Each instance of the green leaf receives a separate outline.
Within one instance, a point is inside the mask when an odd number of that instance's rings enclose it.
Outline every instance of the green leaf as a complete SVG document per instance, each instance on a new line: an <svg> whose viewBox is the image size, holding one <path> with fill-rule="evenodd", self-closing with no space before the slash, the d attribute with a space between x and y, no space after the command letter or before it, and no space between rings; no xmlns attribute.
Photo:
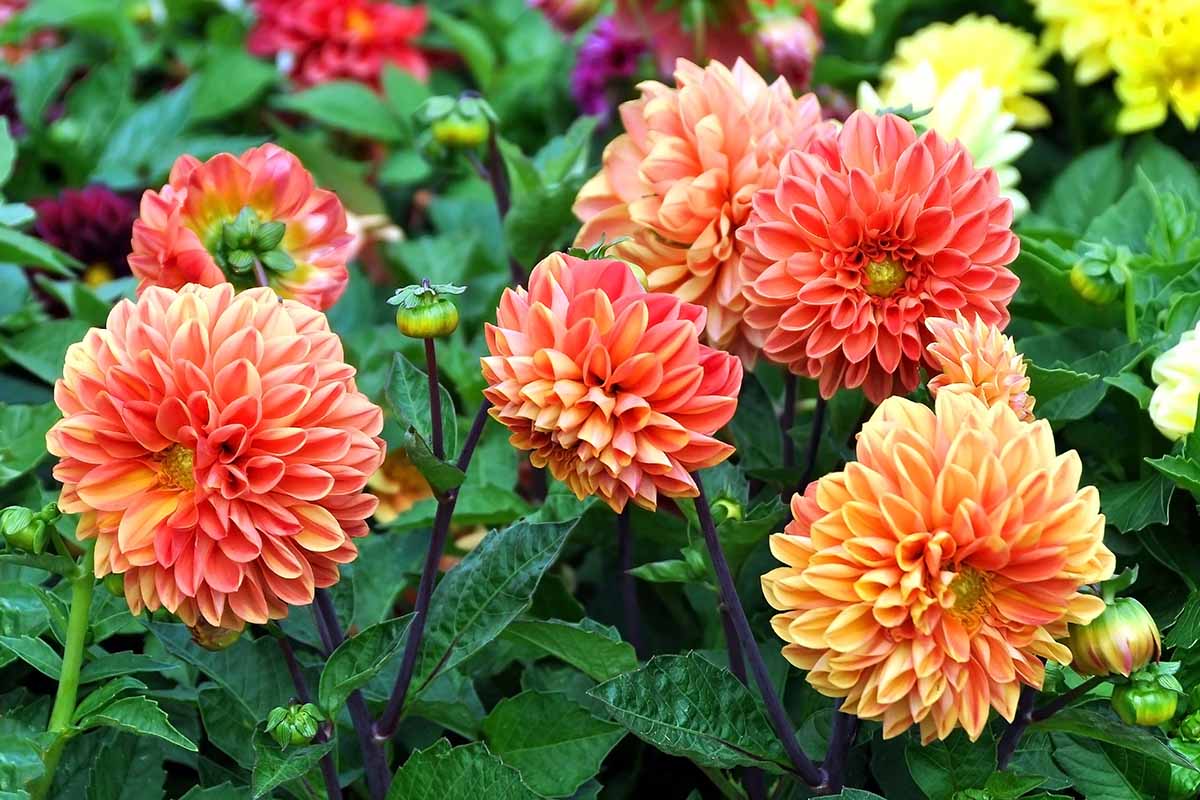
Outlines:
<svg viewBox="0 0 1200 800"><path fill-rule="evenodd" d="M432 440L432 419L430 406L428 376L400 353L395 353L387 383L386 396L390 409L403 426L414 429L426 443ZM457 453L457 428L453 401L446 387L439 382L439 389L444 446L445 452L452 455Z"/></svg>
<svg viewBox="0 0 1200 800"><path fill-rule="evenodd" d="M50 678L58 680L61 674L62 664L62 658L44 640L28 636L0 636L0 651L7 651L11 653Z"/></svg>
<svg viewBox="0 0 1200 800"><path fill-rule="evenodd" d="M1163 641L1168 647L1181 648L1192 648L1200 639L1200 591L1191 591L1174 621L1170 630Z"/></svg>
<svg viewBox="0 0 1200 800"><path fill-rule="evenodd" d="M466 474L454 464L436 457L424 439L412 428L405 432L402 442L403 447L410 460L436 493L440 495L462 485L466 478Z"/></svg>
<svg viewBox="0 0 1200 800"><path fill-rule="evenodd" d="M0 718L0 791L11 792L21 792L27 783L40 777L44 772L43 762L32 732L16 721Z"/></svg>
<svg viewBox="0 0 1200 800"><path fill-rule="evenodd" d="M197 752L197 746L181 733L171 724L167 715L158 705L156 701L145 697L135 696L120 699L85 717L79 722L77 727L82 730L100 726L114 727L137 734L155 736L190 751Z"/></svg>
<svg viewBox="0 0 1200 800"><path fill-rule="evenodd" d="M429 8L430 25L449 40L454 49L465 61L478 87L486 93L496 68L496 56L486 35L476 27L435 8Z"/></svg>
<svg viewBox="0 0 1200 800"><path fill-rule="evenodd" d="M26 125L35 130L41 130L46 122L47 111L72 71L88 57L77 41L62 47L35 52L13 67L10 75L14 85L19 116ZM28 23L34 8L22 15Z"/></svg>
<svg viewBox="0 0 1200 800"><path fill-rule="evenodd" d="M408 120L422 103L430 97L430 88L410 74L389 63L384 68L382 82L384 95L395 117L401 120Z"/></svg>
<svg viewBox="0 0 1200 800"><path fill-rule="evenodd" d="M1099 742L1056 733L1052 735L1054 746L1054 760L1073 780L1076 788L1089 800L1161 800L1167 796L1170 779L1170 768L1167 763L1149 758L1135 751L1121 748Z"/></svg>
<svg viewBox="0 0 1200 800"><path fill-rule="evenodd" d="M241 800L249 794L244 787L235 787L231 782L227 781L216 786L206 787L195 786L179 798L182 800Z"/></svg>
<svg viewBox="0 0 1200 800"><path fill-rule="evenodd" d="M985 735L981 741L972 743L963 731L957 731L945 740L922 745L916 740L910 739L905 750L905 758L913 779L930 800L949 800L955 792L983 786L995 769L996 763L995 744L990 735Z"/></svg>
<svg viewBox="0 0 1200 800"><path fill-rule="evenodd" d="M769 397L757 377L749 373L744 377L735 414L728 427L733 441L737 448L743 469L750 473L760 470L777 468L782 462L782 442L777 425L765 424L765 420L773 420L776 413Z"/></svg>
<svg viewBox="0 0 1200 800"><path fill-rule="evenodd" d="M567 796L598 773L603 760L625 734L625 729L596 718L564 694L526 691L500 701L483 722L483 733L489 749L509 765L517 768L525 782L536 792L549 797Z"/></svg>
<svg viewBox="0 0 1200 800"><path fill-rule="evenodd" d="M1168 455L1155 459L1146 458L1145 461L1180 487L1188 491L1200 500L1200 467L1195 462L1181 456Z"/></svg>
<svg viewBox="0 0 1200 800"><path fill-rule="evenodd" d="M422 718L454 732L468 740L480 739L481 728L486 712L471 679L460 670L443 673L433 680L420 696L406 706L406 715Z"/></svg>
<svg viewBox="0 0 1200 800"><path fill-rule="evenodd" d="M405 130L379 95L363 84L355 81L331 81L300 92L281 96L274 102L274 106L304 114L323 124L383 142L396 142L405 138Z"/></svg>
<svg viewBox="0 0 1200 800"><path fill-rule="evenodd" d="M786 756L754 694L733 675L693 652L686 655L655 656L642 668L616 677L592 689L588 694L606 705L612 718L640 738L666 753L686 757L702 766L727 769L739 766L758 766L777 772L787 763Z"/></svg>
<svg viewBox="0 0 1200 800"><path fill-rule="evenodd" d="M61 377L66 353L71 345L82 340L91 327L85 323L70 318L40 323L0 343L0 351L18 365L47 383L52 384Z"/></svg>
<svg viewBox="0 0 1200 800"><path fill-rule="evenodd" d="M1160 473L1154 472L1139 480L1103 486L1100 493L1102 511L1106 516L1107 522L1123 533L1133 533L1155 524L1166 524L1169 520L1169 505L1175 486Z"/></svg>
<svg viewBox="0 0 1200 800"><path fill-rule="evenodd" d="M691 563L682 559L669 559L644 564L630 570L630 574L641 580L653 583L688 583L704 580L707 576L707 569L698 569Z"/></svg>
<svg viewBox="0 0 1200 800"><path fill-rule="evenodd" d="M16 155L16 145L10 133L8 119L0 119L0 186L5 185L12 173Z"/></svg>
<svg viewBox="0 0 1200 800"><path fill-rule="evenodd" d="M1153 390L1145 383L1141 376L1134 372L1122 372L1118 375L1104 377L1103 381L1110 386L1117 388L1127 393L1136 400L1140 409L1144 411L1148 409Z"/></svg>
<svg viewBox="0 0 1200 800"><path fill-rule="evenodd" d="M248 771L252 770L255 760L253 745L259 720L227 690L211 683L203 686L197 694L199 710L208 742L229 757L234 763Z"/></svg>
<svg viewBox="0 0 1200 800"><path fill-rule="evenodd" d="M122 676L103 685L87 694L77 706L73 715L73 720L77 722L89 714L97 711L125 692L143 690L147 688L143 682L128 676Z"/></svg>
<svg viewBox="0 0 1200 800"><path fill-rule="evenodd" d="M122 652L113 654L107 654L93 660L84 665L80 674L80 682L84 684L124 674L147 672L161 673L176 667L174 663L169 663L141 654L129 652Z"/></svg>
<svg viewBox="0 0 1200 800"><path fill-rule="evenodd" d="M287 782L304 776L317 765L321 758L333 748L334 740L297 747L293 746L284 750L269 736L261 732L256 732L253 743L255 755L255 761L252 776L252 789L254 798L262 797Z"/></svg>
<svg viewBox="0 0 1200 800"><path fill-rule="evenodd" d="M1148 758L1189 769L1196 769L1188 759L1178 753L1163 741L1155 737L1147 728L1125 725L1113 716L1103 714L1084 708L1073 707L1062 710L1050 717L1034 724L1033 729L1066 734L1095 740L1138 753Z"/></svg>
<svg viewBox="0 0 1200 800"><path fill-rule="evenodd" d="M569 522L547 523L518 522L506 529L491 533L440 581L433 594L426 630L414 675L412 694L419 694L437 674L451 669L499 635L508 624L528 608L541 577L555 561L575 524L573 520Z"/></svg>
<svg viewBox="0 0 1200 800"><path fill-rule="evenodd" d="M1098 380L1098 375L1083 373L1061 368L1044 368L1034 364L1027 364L1027 372L1031 381L1031 391L1038 400L1039 405L1043 405L1057 397L1088 385Z"/></svg>
<svg viewBox="0 0 1200 800"><path fill-rule="evenodd" d="M351 693L371 680L400 649L412 619L412 614L389 620L368 627L343 642L329 657L321 673L318 696L319 705L330 717L335 718Z"/></svg>
<svg viewBox="0 0 1200 800"><path fill-rule="evenodd" d="M478 742L453 748L442 738L426 749L414 752L395 774L385 800L479 800L484 797L488 800L539 800L539 796L522 781L520 773L488 751L487 745Z"/></svg>
<svg viewBox="0 0 1200 800"><path fill-rule="evenodd" d="M218 119L246 107L278 80L279 73L273 65L251 56L244 49L226 46L211 49L207 52L196 89L195 97L191 110L191 119L196 122Z"/></svg>
<svg viewBox="0 0 1200 800"><path fill-rule="evenodd" d="M545 653L569 664L599 682L636 669L639 664L632 645L622 641L615 630L588 619L576 623L559 620L523 620L512 622L504 632L504 638L534 647Z"/></svg>
<svg viewBox="0 0 1200 800"><path fill-rule="evenodd" d="M40 598L39 588L19 581L2 581L0 585L0 636L39 636L48 626L48 613Z"/></svg>
<svg viewBox="0 0 1200 800"><path fill-rule="evenodd" d="M1078 235L1082 234L1092 220L1116 201L1126 180L1127 171L1121 160L1121 141L1114 140L1103 146L1095 148L1072 160L1054 180L1037 209L1038 215L1046 218Z"/></svg>
<svg viewBox="0 0 1200 800"><path fill-rule="evenodd" d="M191 113L192 100L198 82L193 79L170 91L162 93L140 107L121 124L111 135L91 177L93 181L105 183L116 189L130 189L143 186L154 176L148 174L150 165L154 162L159 152L167 148L173 140L185 130Z"/></svg>
<svg viewBox="0 0 1200 800"><path fill-rule="evenodd" d="M985 791L991 800L1016 800L1045 783L1045 777L1034 775L1027 775L1006 771L993 773L987 780L984 786Z"/></svg>
<svg viewBox="0 0 1200 800"><path fill-rule="evenodd" d="M72 270L82 269L82 265L70 255L38 239L7 227L0 227L0 262L16 263L25 266L37 267L62 277L72 277ZM65 320L48 323L52 325L56 322L66 322Z"/></svg>
<svg viewBox="0 0 1200 800"><path fill-rule="evenodd" d="M164 766L164 749L160 743L152 739L133 735L119 735L108 740L95 757L88 773L87 800L144 800L163 796L166 773Z"/></svg>

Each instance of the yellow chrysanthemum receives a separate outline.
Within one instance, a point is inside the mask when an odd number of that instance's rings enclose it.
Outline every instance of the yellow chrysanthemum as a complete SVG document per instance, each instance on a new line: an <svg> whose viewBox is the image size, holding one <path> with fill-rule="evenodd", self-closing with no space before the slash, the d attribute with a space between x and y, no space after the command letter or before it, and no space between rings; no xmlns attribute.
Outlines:
<svg viewBox="0 0 1200 800"><path fill-rule="evenodd" d="M1200 123L1200 0L1158 0L1154 2L1143 2L1138 5L1143 12L1108 48L1118 75L1114 86L1123 106L1115 124L1119 131L1129 133L1153 128L1163 123L1171 109L1189 130L1195 130Z"/></svg>
<svg viewBox="0 0 1200 800"><path fill-rule="evenodd" d="M1065 60L1075 65L1075 79L1081 84L1093 83L1111 72L1113 65L1109 52L1110 45L1117 35L1131 24L1137 0L1045 0L1033 0L1036 17L1045 24L1044 42L1049 49L1061 52Z"/></svg>
<svg viewBox="0 0 1200 800"><path fill-rule="evenodd" d="M979 70L986 85L1001 89L1004 101L1004 110L1014 115L1019 126L1029 128L1043 126L1050 122L1049 109L1028 95L1054 89L1056 82L1052 75L1041 69L1047 55L1038 45L1032 34L988 16L981 17L973 14L962 17L954 23L934 23L899 41L892 59L884 68L881 93L886 96L893 91L892 87L912 79L922 62L928 62L935 72L940 86L946 86L965 70Z"/></svg>

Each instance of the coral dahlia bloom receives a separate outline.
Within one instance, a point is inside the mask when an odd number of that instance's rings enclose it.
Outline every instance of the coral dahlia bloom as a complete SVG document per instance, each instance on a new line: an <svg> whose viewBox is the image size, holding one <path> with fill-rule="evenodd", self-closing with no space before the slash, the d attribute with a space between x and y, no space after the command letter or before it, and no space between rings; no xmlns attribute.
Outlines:
<svg viewBox="0 0 1200 800"><path fill-rule="evenodd" d="M698 343L706 311L672 295L646 292L627 263L613 259L584 260L556 253L537 264L530 277L528 289L505 290L497 312L497 324L485 327L490 356L481 359L492 416L511 430L510 443L530 452L533 465L546 467L581 498L596 494L620 512L629 500L647 509L656 509L658 497L695 497L698 493L690 472L723 462L734 449L711 436L734 416L743 368L736 358Z"/></svg>
<svg viewBox="0 0 1200 800"><path fill-rule="evenodd" d="M882 722L884 737L894 737L917 723L924 742L944 738L959 726L974 740L983 732L991 707L1011 722L1022 684L1040 689L1044 678L1043 657L1067 665L1072 652L1057 640L1067 637L1069 623L1089 622L1105 609L1102 599L1077 590L1112 575L1115 557L1103 544L1104 519L1095 487L1080 487L1081 463L1074 450L1057 456L1048 422L1023 423L1007 404L988 406L972 395L942 392L934 410L899 397L882 403L858 436L857 460L813 483L790 503L794 520L770 541L773 554L784 563L761 578L766 598L778 611L771 624L786 644L782 653L821 694L844 698L843 711Z"/></svg>
<svg viewBox="0 0 1200 800"><path fill-rule="evenodd" d="M204 163L189 155L180 156L171 170L168 184L159 191L147 190L141 199L140 214L133 226L133 245L128 264L139 281L139 293L154 285L177 289L191 282L212 286L228 281L243 289L256 284L254 271L235 272L218 264L230 256L232 249L223 234L247 208L259 223L280 222L287 230L274 249L283 252L295 265L289 270L274 270L266 257L261 259L270 285L279 294L319 310L328 309L343 293L349 278L346 265L353 251L353 238L347 230L346 213L334 193L316 188L312 176L292 153L271 143L234 155L222 152Z"/></svg>
<svg viewBox="0 0 1200 800"><path fill-rule="evenodd" d="M752 355L741 319L744 307L738 270L742 249L735 235L748 218L755 189L773 182L780 157L789 148L802 146L819 132L830 130L813 95L796 98L783 78L770 85L740 58L731 71L716 61L703 68L682 59L677 63L674 88L650 80L639 85L643 97L620 106L625 132L605 148L602 170L581 189L573 210L584 223L575 244L592 247L602 238L630 237L611 251L645 269L651 290L671 292L684 301L702 304L708 308L706 342L750 359Z"/></svg>
<svg viewBox="0 0 1200 800"><path fill-rule="evenodd" d="M257 0L254 5L258 20L247 39L247 47L253 55L274 57L298 87L304 88L339 79L355 80L379 87L385 65L392 64L424 81L428 78L430 68L425 56L413 43L426 30L428 10L422 5L407 6L373 0Z"/></svg>
<svg viewBox="0 0 1200 800"><path fill-rule="evenodd" d="M932 318L926 321L926 326L935 339L926 349L940 372L929 381L928 388L935 398L939 392L971 393L988 404L1001 403L1009 405L1022 421L1032 421L1035 400L1029 393L1030 384L1023 356L1016 352L1012 338L1004 335L997 326L984 324L978 317L972 322L956 311L956 319Z"/></svg>
<svg viewBox="0 0 1200 800"><path fill-rule="evenodd" d="M191 626L201 619L214 626L237 628L286 616L288 606L310 603L315 589L336 583L339 565L354 560L357 550L351 539L365 534L377 500L362 490L383 459L382 411L355 388L354 369L345 363L341 345L321 313L259 287L236 295L230 285L146 289L136 304L124 300L111 311L105 329L93 329L67 352L63 378L55 386L55 399L64 416L47 434L47 449L60 459L53 474L64 485L58 506L66 513L79 513L78 536L95 540L95 574L123 573L126 598L133 613L165 607Z"/></svg>
<svg viewBox="0 0 1200 800"><path fill-rule="evenodd" d="M755 194L753 213L738 235L748 247L740 266L746 301L745 319L767 357L796 373L819 379L821 394L828 399L840 387L861 387L872 402L916 388L929 334L923 323L929 317L952 317L957 310L999 326L1008 323L1007 305L1019 281L1005 266L1015 258L1020 243L1011 232L1012 203L999 195L995 171L976 169L962 143L946 141L932 130L918 136L909 122L890 114L879 117L856 111L836 136L819 138L805 151L791 151L783 158L778 184Z"/></svg>

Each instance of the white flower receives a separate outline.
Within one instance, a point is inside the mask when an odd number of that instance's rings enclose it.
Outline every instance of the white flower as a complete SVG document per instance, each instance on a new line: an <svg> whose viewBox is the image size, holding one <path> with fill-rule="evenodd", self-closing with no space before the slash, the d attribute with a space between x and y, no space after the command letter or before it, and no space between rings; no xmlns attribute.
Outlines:
<svg viewBox="0 0 1200 800"><path fill-rule="evenodd" d="M1152 379L1157 384L1150 401L1149 414L1154 424L1163 435L1172 440L1177 440L1191 433L1195 429L1197 400L1200 395L1200 341L1197 337L1200 330L1200 324L1196 329L1183 334L1179 343L1158 357L1152 366Z"/></svg>
<svg viewBox="0 0 1200 800"><path fill-rule="evenodd" d="M1013 163L1033 142L1028 134L1013 130L1015 119L1013 114L1003 111L1003 94L1000 88L985 86L980 70L965 70L942 88L932 66L924 61L903 75L895 76L890 88L882 97L868 83L859 84L858 107L873 112L886 108L895 109L910 105L916 110L930 109L928 114L916 120L916 124L932 129L945 138L958 139L971 154L976 167L994 169L1003 195L1012 200L1015 216L1020 216L1029 209L1028 199L1016 188L1021 178Z"/></svg>

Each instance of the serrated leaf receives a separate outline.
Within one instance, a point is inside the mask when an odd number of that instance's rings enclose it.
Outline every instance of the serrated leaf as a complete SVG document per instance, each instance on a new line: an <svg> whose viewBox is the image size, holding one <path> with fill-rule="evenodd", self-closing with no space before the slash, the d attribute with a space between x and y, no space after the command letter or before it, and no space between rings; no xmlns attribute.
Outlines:
<svg viewBox="0 0 1200 800"><path fill-rule="evenodd" d="M236 764L248 771L253 769L254 762L253 744L257 725L259 720L248 711L244 704L235 699L228 691L214 684L206 684L197 694L198 705L208 742L227 755Z"/></svg>
<svg viewBox="0 0 1200 800"><path fill-rule="evenodd" d="M62 658L42 639L24 635L20 636L0 636L0 651L7 651L49 677L58 680L61 674L62 664Z"/></svg>
<svg viewBox="0 0 1200 800"><path fill-rule="evenodd" d="M63 319L41 323L1 342L0 351L24 369L49 384L53 384L61 376L66 353L71 345L82 340L90 328L89 324L73 319ZM6 260L2 252L0 252L0 261Z"/></svg>
<svg viewBox="0 0 1200 800"><path fill-rule="evenodd" d="M1170 768L1167 763L1146 757L1137 752L1056 732L1052 737L1054 745L1054 760L1074 782L1076 788L1089 800L1161 800L1167 796L1170 782Z"/></svg>
<svg viewBox="0 0 1200 800"><path fill-rule="evenodd" d="M932 742L928 745L921 745L918 740L910 739L905 750L905 758L913 779L930 800L949 800L956 792L983 786L995 769L996 763L995 741L987 733L980 741L972 743L963 731L957 731L945 740Z"/></svg>
<svg viewBox="0 0 1200 800"><path fill-rule="evenodd" d="M347 639L330 655L321 673L318 696L319 705L331 718L335 718L351 693L369 682L401 648L412 618L411 614L400 618L388 620L368 627Z"/></svg>
<svg viewBox="0 0 1200 800"><path fill-rule="evenodd" d="M443 739L425 749L413 753L395 774L387 795L387 800L520 800L539 800L539 796L522 781L520 773L493 755L483 743L475 743L453 748Z"/></svg>
<svg viewBox="0 0 1200 800"><path fill-rule="evenodd" d="M1146 728L1126 725L1114 717L1083 708L1074 707L1061 710L1052 716L1033 725L1033 729L1091 739L1138 753L1148 758L1193 770L1197 769L1189 760L1175 751L1165 742L1157 738Z"/></svg>
<svg viewBox="0 0 1200 800"><path fill-rule="evenodd" d="M1192 648L1200 639L1200 591L1192 591L1187 598L1183 606L1180 610L1164 640L1166 646L1176 648Z"/></svg>
<svg viewBox="0 0 1200 800"><path fill-rule="evenodd" d="M624 728L596 718L564 694L526 691L500 701L483 722L483 733L489 749L509 765L517 768L525 782L536 792L549 797L568 796L597 774L604 759L626 733Z"/></svg>
<svg viewBox="0 0 1200 800"><path fill-rule="evenodd" d="M1107 522L1123 533L1132 533L1156 524L1166 524L1169 520L1169 505L1176 486L1159 472L1153 472L1140 480L1104 486L1101 490L1101 510L1105 514Z"/></svg>
<svg viewBox="0 0 1200 800"><path fill-rule="evenodd" d="M727 769L739 766L758 766L777 772L787 763L785 754L755 696L736 677L693 652L686 655L655 656L642 668L619 676L595 687L588 694L606 705L613 720L664 752L689 758L702 766Z"/></svg>
<svg viewBox="0 0 1200 800"><path fill-rule="evenodd" d="M1177 485L1200 499L1200 465L1182 456L1167 455L1154 459L1146 458L1145 461Z"/></svg>
<svg viewBox="0 0 1200 800"><path fill-rule="evenodd" d="M131 735L114 736L102 747L94 760L88 773L87 800L145 800L162 797L166 776L164 765L164 749L161 744L153 739Z"/></svg>
<svg viewBox="0 0 1200 800"><path fill-rule="evenodd" d="M399 353L395 353L386 387L386 396L390 409L402 425L414 429L427 444L432 438L432 419L429 400L428 375ZM453 401L446 387L439 383L444 451L452 458L457 452L457 428Z"/></svg>
<svg viewBox="0 0 1200 800"><path fill-rule="evenodd" d="M575 667L596 681L605 681L637 668L638 662L632 645L622 641L616 631L589 620L576 623L559 620L516 620L504 631L504 637L536 648Z"/></svg>
<svg viewBox="0 0 1200 800"><path fill-rule="evenodd" d="M436 457L424 439L411 428L404 433L403 447L410 460L435 492L441 495L462 485L466 478L466 474L454 464Z"/></svg>
<svg viewBox="0 0 1200 800"><path fill-rule="evenodd" d="M333 740L298 747L294 746L281 750L276 742L269 736L261 732L255 732L254 743L255 761L252 776L252 789L254 798L261 798L286 782L302 777L307 774L334 745Z"/></svg>
<svg viewBox="0 0 1200 800"><path fill-rule="evenodd" d="M42 758L31 733L14 721L0 720L0 791L13 792L22 791L28 782L39 778L44 772Z"/></svg>
<svg viewBox="0 0 1200 800"><path fill-rule="evenodd" d="M190 751L198 751L197 746L181 733L171 724L167 715L154 700L144 697L127 697L118 700L83 718L77 726L81 731L100 726L115 727L135 734L155 736Z"/></svg>
<svg viewBox="0 0 1200 800"><path fill-rule="evenodd" d="M128 676L121 676L93 690L82 699L77 706L73 715L73 721L81 720L89 714L98 711L115 698L128 691L143 690L147 688L143 682Z"/></svg>

